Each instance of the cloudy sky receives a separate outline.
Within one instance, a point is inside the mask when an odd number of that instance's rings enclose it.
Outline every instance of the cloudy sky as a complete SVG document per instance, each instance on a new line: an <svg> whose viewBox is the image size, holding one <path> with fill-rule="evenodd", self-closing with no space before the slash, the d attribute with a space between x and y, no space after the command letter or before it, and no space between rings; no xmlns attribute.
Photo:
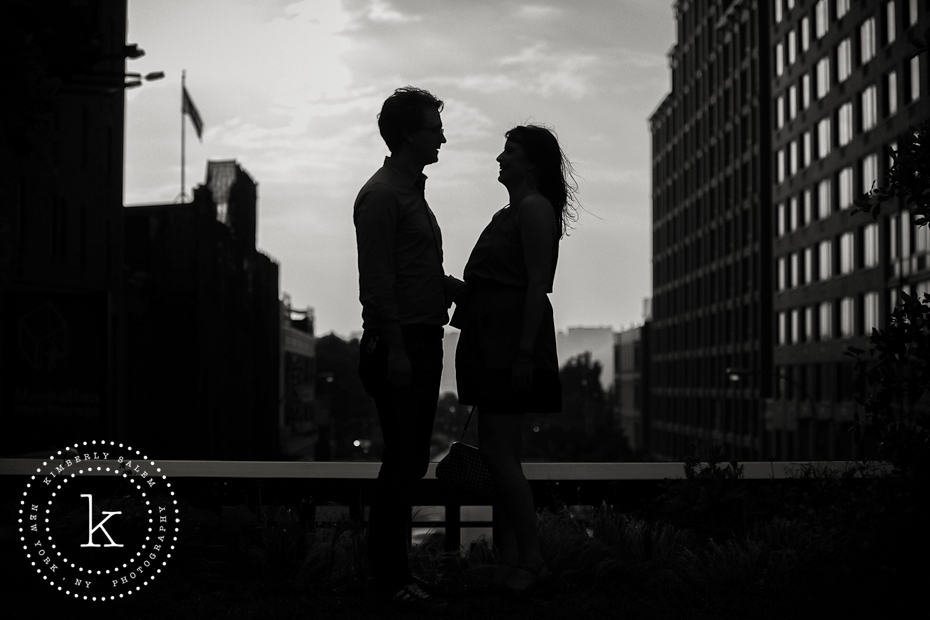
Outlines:
<svg viewBox="0 0 930 620"><path fill-rule="evenodd" d="M443 118L447 140L437 164L427 167L427 197L443 229L446 272L460 276L472 246L493 213L506 203L506 190L495 180L504 131L517 124L535 122L554 128L576 170L583 210L573 232L562 243L553 299L557 327L610 326L619 329L641 322L643 299L651 294L650 149L647 119L670 88L666 56L675 39L671 0L601 0L522 2L507 0L278 0L129 0L128 39L146 49L146 57L128 62L129 71L164 71L167 77L127 93L125 201L127 205L175 201L180 192L180 82L182 68L187 70L187 86L206 128L201 143L187 124L187 188L203 181L207 159L237 159L259 184L258 246L281 265L281 291L289 294L295 306L315 308L318 335L333 331L344 336L360 328L352 205L357 191L388 154L377 130L376 115L384 98L398 86L410 84L429 89L446 102Z"/></svg>

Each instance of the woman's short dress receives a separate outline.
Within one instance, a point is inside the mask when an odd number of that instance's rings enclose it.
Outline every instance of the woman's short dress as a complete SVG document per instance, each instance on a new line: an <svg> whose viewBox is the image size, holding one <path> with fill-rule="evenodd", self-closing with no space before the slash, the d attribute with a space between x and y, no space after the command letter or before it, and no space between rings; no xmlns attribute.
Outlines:
<svg viewBox="0 0 930 620"><path fill-rule="evenodd" d="M519 210L512 207L506 207L496 213L477 241L464 271L466 290L457 302L451 324L461 330L455 357L458 398L462 404L477 406L484 413L550 413L562 411L562 399L552 306L546 297L543 316L533 345L533 379L531 390L516 392L512 386L512 367L519 348L523 321L527 279L518 224ZM558 237L554 237L553 277L557 257Z"/></svg>

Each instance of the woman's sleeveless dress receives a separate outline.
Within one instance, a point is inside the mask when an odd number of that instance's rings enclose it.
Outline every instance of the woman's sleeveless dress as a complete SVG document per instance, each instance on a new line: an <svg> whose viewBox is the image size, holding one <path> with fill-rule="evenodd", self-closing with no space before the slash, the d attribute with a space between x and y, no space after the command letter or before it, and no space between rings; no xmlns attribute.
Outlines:
<svg viewBox="0 0 930 620"><path fill-rule="evenodd" d="M515 393L511 384L511 369L520 344L528 279L518 224L519 208L505 207L497 212L479 237L466 265L463 276L467 286L464 294L457 302L451 324L461 330L456 352L456 373L459 403L477 406L484 412L505 413L551 413L561 411L561 391L552 306L546 296L543 315L533 346L533 382L530 392ZM551 293L558 252L558 235L553 238L553 265L548 288Z"/></svg>

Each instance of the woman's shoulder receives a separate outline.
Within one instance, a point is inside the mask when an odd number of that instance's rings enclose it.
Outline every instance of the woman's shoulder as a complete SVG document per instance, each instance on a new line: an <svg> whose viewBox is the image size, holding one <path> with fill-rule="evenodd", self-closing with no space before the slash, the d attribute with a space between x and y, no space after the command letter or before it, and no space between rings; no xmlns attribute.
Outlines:
<svg viewBox="0 0 930 620"><path fill-rule="evenodd" d="M532 211L540 211L551 212L553 207L550 201L541 193L533 191L524 196L515 206L519 212Z"/></svg>
<svg viewBox="0 0 930 620"><path fill-rule="evenodd" d="M544 226L548 226L554 223L553 214L554 212L552 204L545 196L537 192L532 192L521 199L515 208L515 213L518 221L522 227L528 225L533 227Z"/></svg>

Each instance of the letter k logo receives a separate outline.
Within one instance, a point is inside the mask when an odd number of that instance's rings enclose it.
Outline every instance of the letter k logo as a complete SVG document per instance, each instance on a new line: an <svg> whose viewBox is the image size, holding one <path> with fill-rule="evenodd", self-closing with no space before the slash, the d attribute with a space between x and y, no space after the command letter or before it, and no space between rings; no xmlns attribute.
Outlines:
<svg viewBox="0 0 930 620"><path fill-rule="evenodd" d="M115 515L121 514L121 511L101 511L105 516L100 522L94 525L93 520L93 498L91 494L82 494L81 498L87 498L88 504L88 542L79 546L83 548L90 547L100 547L100 544L95 544L93 540L93 535L99 528L110 542L102 547L123 547L123 544L117 544L103 526L106 521Z"/></svg>

